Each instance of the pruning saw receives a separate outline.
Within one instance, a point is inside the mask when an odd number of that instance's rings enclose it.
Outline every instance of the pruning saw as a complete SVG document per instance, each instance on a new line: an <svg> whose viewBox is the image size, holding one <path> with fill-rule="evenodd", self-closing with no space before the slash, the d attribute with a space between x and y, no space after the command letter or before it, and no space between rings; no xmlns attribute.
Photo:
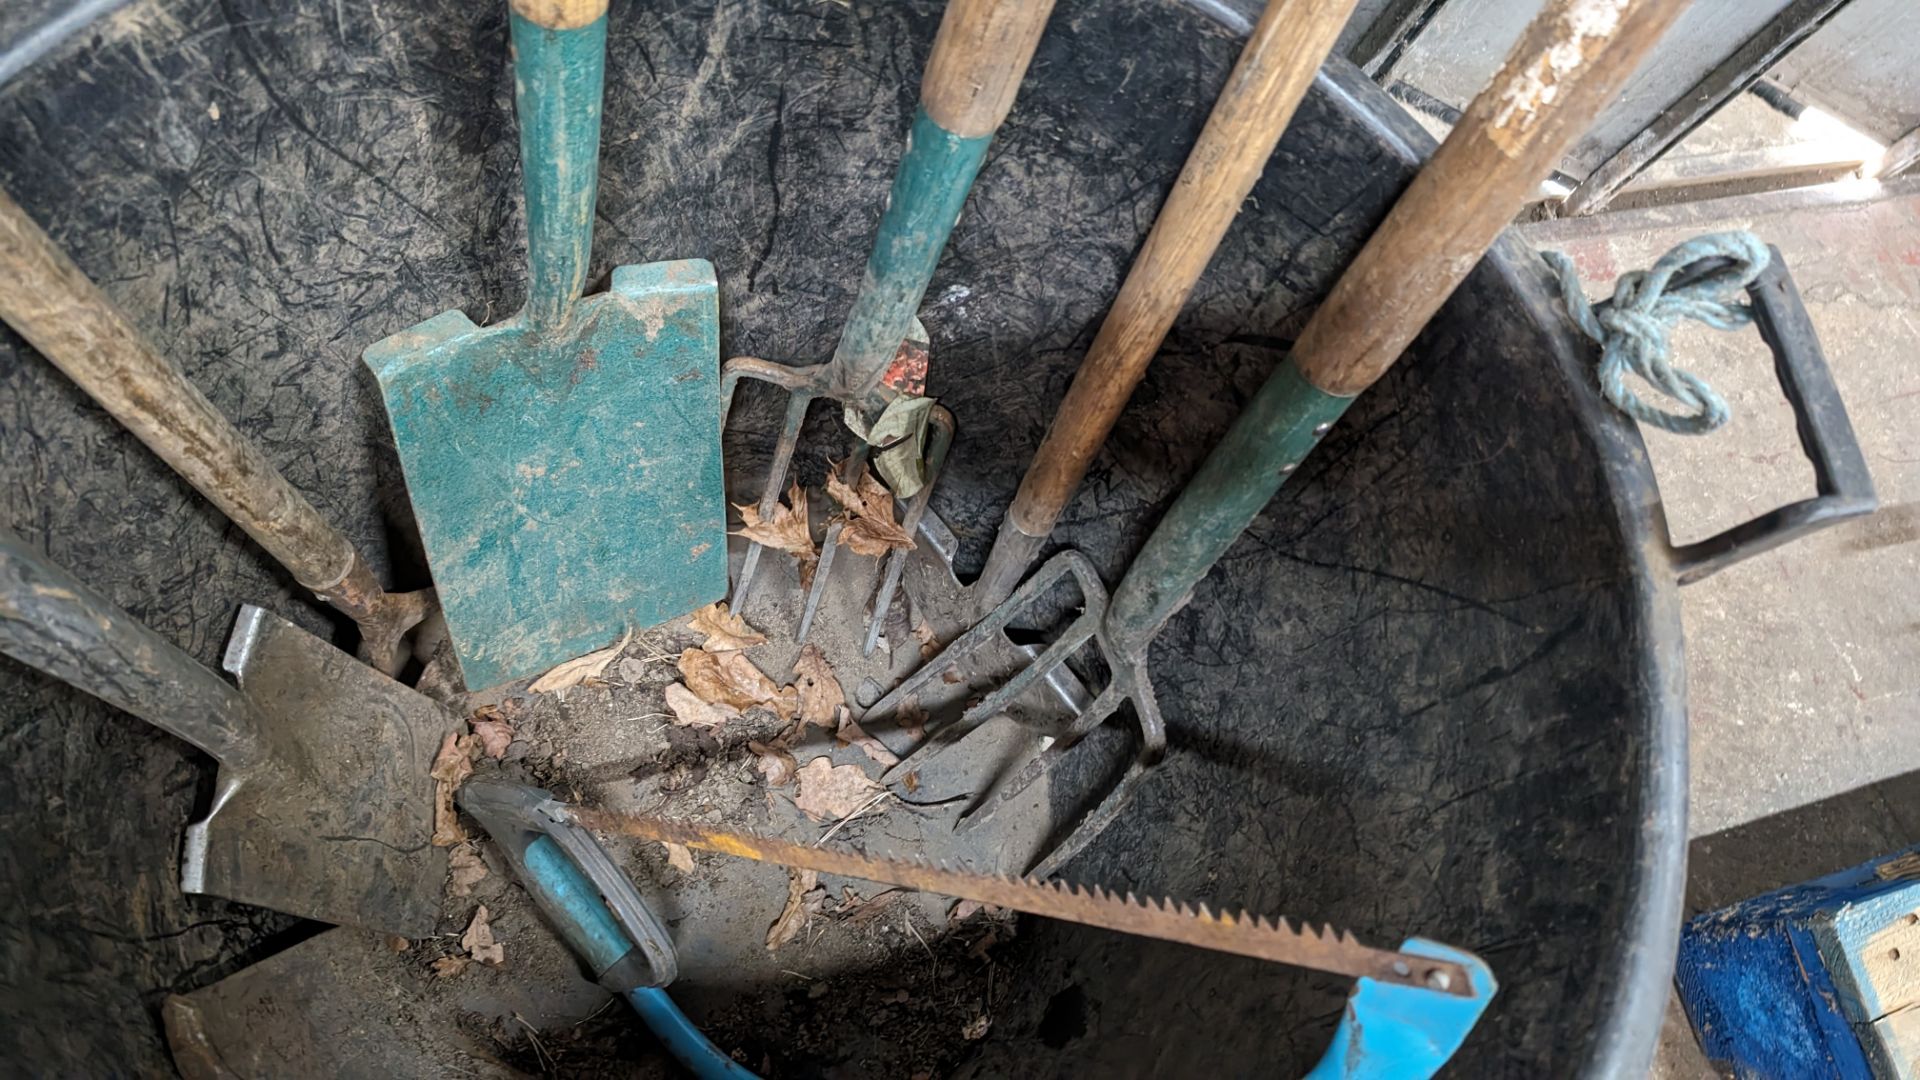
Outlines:
<svg viewBox="0 0 1920 1080"><path fill-rule="evenodd" d="M574 822L590 830L683 845L689 848L952 896L1045 917L1399 986L1468 998L1475 994L1467 967L1451 960L1365 945L1346 931L1323 924L1210 910L1208 905L1119 894L1103 888L995 874L981 874L916 860L882 857L806 845L753 834L714 829L655 817L570 807Z"/></svg>

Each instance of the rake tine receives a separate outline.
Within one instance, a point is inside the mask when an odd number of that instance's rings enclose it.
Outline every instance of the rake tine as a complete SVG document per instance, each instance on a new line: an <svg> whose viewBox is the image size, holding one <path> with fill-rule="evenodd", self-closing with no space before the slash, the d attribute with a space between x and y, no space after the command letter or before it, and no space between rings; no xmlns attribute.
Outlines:
<svg viewBox="0 0 1920 1080"><path fill-rule="evenodd" d="M932 441L927 458L927 472L925 483L909 505L901 525L909 537L915 536L920 522L926 510L954 435L954 420L949 410L937 405L930 411L929 422L933 429ZM872 606L861 654L870 656L876 646L895 592L902 577L908 549L896 549L889 554L881 587Z"/></svg>

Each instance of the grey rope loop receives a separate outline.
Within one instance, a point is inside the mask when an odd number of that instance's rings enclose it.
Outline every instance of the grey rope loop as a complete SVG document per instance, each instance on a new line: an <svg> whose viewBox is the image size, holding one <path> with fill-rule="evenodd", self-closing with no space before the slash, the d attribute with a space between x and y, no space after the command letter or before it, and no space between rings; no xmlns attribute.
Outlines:
<svg viewBox="0 0 1920 1080"><path fill-rule="evenodd" d="M1732 231L1698 236L1671 249L1648 270L1622 274L1610 299L1590 305L1586 302L1573 260L1560 251L1541 252L1558 279L1567 311L1580 331L1603 347L1598 376L1604 397L1635 420L1680 434L1706 434L1725 424L1731 415L1725 400L1699 377L1672 365L1669 331L1682 317L1695 319L1717 330L1736 330L1751 323L1752 307L1731 297L1748 286L1772 261L1768 247L1749 231ZM1667 412L1642 400L1625 382L1630 371L1682 406L1685 411Z"/></svg>

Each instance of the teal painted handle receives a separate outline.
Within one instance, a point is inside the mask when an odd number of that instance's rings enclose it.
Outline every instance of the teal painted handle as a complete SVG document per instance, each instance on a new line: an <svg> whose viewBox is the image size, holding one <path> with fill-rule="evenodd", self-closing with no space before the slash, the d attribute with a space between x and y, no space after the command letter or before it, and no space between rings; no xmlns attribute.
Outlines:
<svg viewBox="0 0 1920 1080"><path fill-rule="evenodd" d="M1192 478L1137 555L1111 599L1102 631L1130 655L1140 655L1146 644L1257 515L1354 399L1325 393L1310 384L1289 358L1276 370Z"/></svg>
<svg viewBox="0 0 1920 1080"><path fill-rule="evenodd" d="M511 16L516 101L528 230L529 284L524 319L535 330L554 328L564 322L571 304L583 291L588 270L597 187L607 21L605 15L582 27L548 30L514 12Z"/></svg>
<svg viewBox="0 0 1920 1080"><path fill-rule="evenodd" d="M922 110L917 111L860 288L832 360L838 389L847 400L860 401L871 392L885 373L917 313L939 259L985 157L992 136L962 137L943 129Z"/></svg>

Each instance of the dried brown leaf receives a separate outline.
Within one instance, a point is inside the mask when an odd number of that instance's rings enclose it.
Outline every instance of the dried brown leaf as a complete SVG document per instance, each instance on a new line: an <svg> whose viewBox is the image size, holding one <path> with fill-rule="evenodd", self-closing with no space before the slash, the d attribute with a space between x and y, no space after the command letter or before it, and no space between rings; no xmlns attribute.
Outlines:
<svg viewBox="0 0 1920 1080"><path fill-rule="evenodd" d="M885 769L898 763L899 758L883 744L866 732L852 718L851 711L843 706L840 710L840 718L835 740L841 745L855 745L871 759Z"/></svg>
<svg viewBox="0 0 1920 1080"><path fill-rule="evenodd" d="M884 913L890 905L904 894L903 890L897 888L885 890L870 897L861 897L852 888L843 886L843 897L831 913L836 919L843 919L855 924L862 924Z"/></svg>
<svg viewBox="0 0 1920 1080"><path fill-rule="evenodd" d="M868 777L859 765L834 766L828 757L819 755L800 768L797 775L798 789L795 799L796 807L816 821L838 820L857 810L883 788Z"/></svg>
<svg viewBox="0 0 1920 1080"><path fill-rule="evenodd" d="M693 874L696 868L691 851L688 847L677 843L669 842L663 842L668 862L671 867L684 874Z"/></svg>
<svg viewBox="0 0 1920 1080"><path fill-rule="evenodd" d="M497 760L503 757L513 740L514 728L510 722L504 719L474 719L471 723L473 733L486 756Z"/></svg>
<svg viewBox="0 0 1920 1080"><path fill-rule="evenodd" d="M748 748L755 756L755 765L770 787L779 787L794 781L798 769L797 762L784 746L777 743L767 744L756 741L749 741Z"/></svg>
<svg viewBox="0 0 1920 1080"><path fill-rule="evenodd" d="M412 942L403 936L390 934L386 936L385 941L389 949L396 953L405 953L411 950Z"/></svg>
<svg viewBox="0 0 1920 1080"><path fill-rule="evenodd" d="M475 741L473 735L465 735L449 730L444 736L441 746L430 768L430 777L457 787L473 772L471 753Z"/></svg>
<svg viewBox="0 0 1920 1080"><path fill-rule="evenodd" d="M488 870L483 859L474 848L462 845L450 854L448 894L455 897L466 897L471 895L473 886L488 875Z"/></svg>
<svg viewBox="0 0 1920 1080"><path fill-rule="evenodd" d="M923 660L930 659L939 652L941 647L933 629L926 620L922 619L912 630L913 637L919 642L919 651Z"/></svg>
<svg viewBox="0 0 1920 1080"><path fill-rule="evenodd" d="M989 918L1000 918L1005 916L1007 909L977 901L964 899L956 902L948 912L948 923L959 923L978 913L983 913Z"/></svg>
<svg viewBox="0 0 1920 1080"><path fill-rule="evenodd" d="M830 468L826 480L827 493L843 507L847 523L840 535L840 541L852 551L865 556L882 556L895 549L912 550L915 546L910 536L894 519L893 495L870 470L864 470L856 485L851 487L839 479L839 468Z"/></svg>
<svg viewBox="0 0 1920 1080"><path fill-rule="evenodd" d="M684 725L712 728L717 727L740 715L739 709L725 703L714 703L703 700L684 685L676 682L667 686L664 691L666 703L671 710L677 723Z"/></svg>
<svg viewBox="0 0 1920 1080"><path fill-rule="evenodd" d="M683 650L678 662L686 687L704 701L745 709L758 705L768 705L785 720L790 718L793 701L791 693L784 693L740 651L714 653L698 648Z"/></svg>
<svg viewBox="0 0 1920 1080"><path fill-rule="evenodd" d="M734 533L755 542L784 551L801 560L803 566L817 561L818 554L811 538L806 492L797 481L791 486L785 503L777 503L769 516L763 519L757 507L750 504L736 504L736 509L742 516L743 528Z"/></svg>
<svg viewBox="0 0 1920 1080"><path fill-rule="evenodd" d="M430 769L430 776L436 781L434 827L430 841L434 846L450 847L463 843L467 836L459 822L454 800L454 791L472 772L471 752L475 741L474 736L448 731Z"/></svg>
<svg viewBox="0 0 1920 1080"><path fill-rule="evenodd" d="M864 556L881 557L894 550L912 550L915 545L904 529L889 521L869 518L861 518L850 521L840 535L841 542L851 551Z"/></svg>
<svg viewBox="0 0 1920 1080"><path fill-rule="evenodd" d="M448 978L458 976L473 962L468 956L450 955L435 959L430 965L433 972L437 977Z"/></svg>
<svg viewBox="0 0 1920 1080"><path fill-rule="evenodd" d="M783 910L767 932L766 945L769 950L776 950L791 941L801 933L812 916L822 908L826 899L826 891L818 887L818 873L811 870L789 869L788 896Z"/></svg>
<svg viewBox="0 0 1920 1080"><path fill-rule="evenodd" d="M841 686L822 652L816 645L808 644L803 649L792 670L796 677L793 686L797 693L799 715L802 721L831 730L835 728L837 713L845 706L845 697Z"/></svg>
<svg viewBox="0 0 1920 1080"><path fill-rule="evenodd" d="M705 637L703 648L710 652L737 651L765 643L765 636L747 624L741 615L730 612L725 602L715 602L695 611L687 627Z"/></svg>
<svg viewBox="0 0 1920 1080"><path fill-rule="evenodd" d="M495 940L490 923L490 915L486 905L479 905L469 925L462 935L460 941L462 947L473 960L497 965L504 963L504 945Z"/></svg>
<svg viewBox="0 0 1920 1080"><path fill-rule="evenodd" d="M552 693L577 685L590 678L598 678L604 671L625 649L632 638L633 630L629 626L615 645L572 659L554 667L529 686L530 693Z"/></svg>

